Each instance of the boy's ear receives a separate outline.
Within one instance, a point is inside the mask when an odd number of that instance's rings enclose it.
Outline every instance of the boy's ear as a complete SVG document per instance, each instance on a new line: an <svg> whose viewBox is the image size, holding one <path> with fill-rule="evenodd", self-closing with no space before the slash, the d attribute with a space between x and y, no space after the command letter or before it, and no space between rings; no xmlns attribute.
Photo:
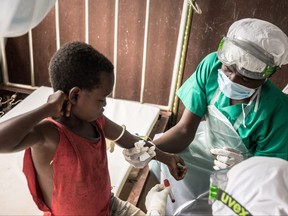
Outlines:
<svg viewBox="0 0 288 216"><path fill-rule="evenodd" d="M78 96L80 94L81 90L79 87L73 87L69 92L68 98L71 103L74 104L77 102Z"/></svg>

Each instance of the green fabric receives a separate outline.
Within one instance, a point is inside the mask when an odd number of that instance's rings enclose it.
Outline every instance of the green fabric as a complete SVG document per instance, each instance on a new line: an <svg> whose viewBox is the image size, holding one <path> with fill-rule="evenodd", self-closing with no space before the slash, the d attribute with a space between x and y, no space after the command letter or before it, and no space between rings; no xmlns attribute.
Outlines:
<svg viewBox="0 0 288 216"><path fill-rule="evenodd" d="M283 92L269 80L262 86L262 89L258 109L255 113L254 111L255 102L253 108L245 119L246 129L242 123L237 131L245 145L251 154L258 156L266 156L277 157L288 160L288 97L282 93ZM195 71L190 77L181 87L177 93L178 96L186 108L199 117L203 117L207 110L207 104L208 106L218 86L217 77L218 79L218 69L220 69L222 64L217 57L216 52L213 52L205 57L200 63ZM220 93L219 97L215 103L215 105L227 118L231 123L233 125L242 111L242 104L230 105L230 99Z"/></svg>

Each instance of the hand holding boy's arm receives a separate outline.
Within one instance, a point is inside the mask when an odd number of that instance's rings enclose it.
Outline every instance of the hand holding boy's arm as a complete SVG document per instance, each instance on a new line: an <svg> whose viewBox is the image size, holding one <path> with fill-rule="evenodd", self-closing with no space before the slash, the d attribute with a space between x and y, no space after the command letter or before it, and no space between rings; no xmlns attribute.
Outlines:
<svg viewBox="0 0 288 216"><path fill-rule="evenodd" d="M153 145L149 147L147 146L143 146L146 144L144 140L139 140L138 142L134 143L134 145L135 147L129 149L125 149L123 150L123 154L125 158L125 160L135 167L138 168L143 168L150 162L152 158L154 158L156 154L155 149L156 147Z"/></svg>
<svg viewBox="0 0 288 216"><path fill-rule="evenodd" d="M143 142L143 144L142 145L135 143L135 147L130 149L125 149L123 150L123 154L126 160L127 161L135 167L140 168L142 168L146 166L151 160L151 159L155 159L167 165L171 174L176 180L180 180L183 179L187 171L184 160L182 158L175 154L164 152L149 142L145 142L142 140L138 142Z"/></svg>

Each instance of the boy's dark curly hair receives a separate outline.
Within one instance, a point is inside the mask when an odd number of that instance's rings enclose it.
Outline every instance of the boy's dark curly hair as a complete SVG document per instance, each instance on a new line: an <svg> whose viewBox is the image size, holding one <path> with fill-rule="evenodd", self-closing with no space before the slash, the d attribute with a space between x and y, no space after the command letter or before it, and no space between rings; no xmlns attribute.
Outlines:
<svg viewBox="0 0 288 216"><path fill-rule="evenodd" d="M90 45L83 42L76 41L67 43L60 48L52 57L49 65L49 69L50 81L54 90L54 91L61 90L68 95L71 89L76 86L82 89L88 90L92 90L99 87L101 85L100 80L100 73L113 73L114 66L105 56L100 53Z"/></svg>

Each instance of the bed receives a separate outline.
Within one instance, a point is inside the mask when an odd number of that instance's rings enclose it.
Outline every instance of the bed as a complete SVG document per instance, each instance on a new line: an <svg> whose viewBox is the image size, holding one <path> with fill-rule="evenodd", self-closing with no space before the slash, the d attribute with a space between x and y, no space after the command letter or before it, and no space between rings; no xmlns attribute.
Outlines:
<svg viewBox="0 0 288 216"><path fill-rule="evenodd" d="M0 170L1 174L0 181L0 189L1 193L0 200L0 215L42 215L42 213L34 203L28 189L25 177L22 171L22 162L24 151L11 154L0 154ZM107 105L104 114L109 118L119 124L125 124L128 131L134 134L145 135L149 135L158 118L160 113L160 109L154 106L126 100L107 98ZM112 153L108 150L107 151L112 190L118 197L124 185L132 168L130 164L126 162L122 154L122 149L117 145ZM0 119L0 122L22 113L26 112L35 108L46 102L49 95L53 92L50 87L42 86L34 91Z"/></svg>

